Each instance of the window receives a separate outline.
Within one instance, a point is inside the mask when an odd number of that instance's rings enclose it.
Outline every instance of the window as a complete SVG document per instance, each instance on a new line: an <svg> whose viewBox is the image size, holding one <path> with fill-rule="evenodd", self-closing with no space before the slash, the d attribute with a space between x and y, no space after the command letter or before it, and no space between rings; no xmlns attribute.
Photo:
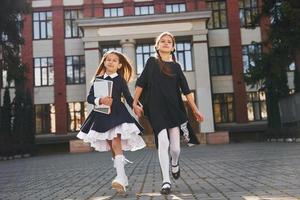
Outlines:
<svg viewBox="0 0 300 200"><path fill-rule="evenodd" d="M2 73L2 88L8 87L11 88L15 87L15 84L13 79L9 84L7 81L7 70L4 70L3 68Z"/></svg>
<svg viewBox="0 0 300 200"><path fill-rule="evenodd" d="M279 23L282 19L282 14L281 12L283 0L277 0L272 8L270 8L271 13L270 20L272 24L277 23Z"/></svg>
<svg viewBox="0 0 300 200"><path fill-rule="evenodd" d="M84 56L67 56L66 59L66 74L67 84L80 84L85 83L85 69Z"/></svg>
<svg viewBox="0 0 300 200"><path fill-rule="evenodd" d="M87 107L85 102L72 102L67 104L68 108L68 131L75 132L75 131L79 131L81 126L83 123L85 119L85 116L87 116Z"/></svg>
<svg viewBox="0 0 300 200"><path fill-rule="evenodd" d="M47 11L45 12L33 12L33 39L50 39L53 37L52 28L52 12Z"/></svg>
<svg viewBox="0 0 300 200"><path fill-rule="evenodd" d="M179 4L167 4L166 7L166 13L170 13L185 12L186 10L186 5L183 3Z"/></svg>
<svg viewBox="0 0 300 200"><path fill-rule="evenodd" d="M69 10L64 12L65 30L65 37L67 38L71 38L82 37L83 35L81 29L77 27L76 20L78 19L82 19L83 17L83 15L81 10Z"/></svg>
<svg viewBox="0 0 300 200"><path fill-rule="evenodd" d="M227 28L227 14L226 5L226 1L218 0L214 0L212 1L208 1L206 2L208 9L209 7L212 11L212 15L208 22L207 27L208 25L208 29L216 29Z"/></svg>
<svg viewBox="0 0 300 200"><path fill-rule="evenodd" d="M259 14L258 13L258 9L257 0L239 0L240 14L240 23L241 27L245 27L250 26L254 19L255 15Z"/></svg>
<svg viewBox="0 0 300 200"><path fill-rule="evenodd" d="M293 88L294 89L289 89L289 95L291 95L295 93L295 89Z"/></svg>
<svg viewBox="0 0 300 200"><path fill-rule="evenodd" d="M210 71L211 75L230 75L232 67L231 66L230 51L229 47L213 47L209 48L210 67Z"/></svg>
<svg viewBox="0 0 300 200"><path fill-rule="evenodd" d="M104 17L115 17L124 16L124 13L123 8L105 8L104 11Z"/></svg>
<svg viewBox="0 0 300 200"><path fill-rule="evenodd" d="M1 76L2 88L8 87L11 88L15 87L15 84L13 79L9 84L7 81L7 69L4 69L8 66L5 66L4 60L0 60L0 70Z"/></svg>
<svg viewBox="0 0 300 200"><path fill-rule="evenodd" d="M117 45L100 45L101 53L102 57L107 51L114 50L118 50L116 51L122 52L122 48L121 46L116 44Z"/></svg>
<svg viewBox="0 0 300 200"><path fill-rule="evenodd" d="M191 43L189 42L177 42L176 45L176 54L178 61L182 64L181 66L183 71L191 71L192 69L192 60Z"/></svg>
<svg viewBox="0 0 300 200"><path fill-rule="evenodd" d="M266 98L266 97L264 92L248 92L247 95L248 102L247 105L248 119L249 121L253 121L266 120L267 118Z"/></svg>
<svg viewBox="0 0 300 200"><path fill-rule="evenodd" d="M136 56L137 70L137 74L141 74L148 58L155 55L154 45L150 44L138 44L136 48Z"/></svg>
<svg viewBox="0 0 300 200"><path fill-rule="evenodd" d="M243 65L244 73L248 73L247 72L250 66L255 66L254 58L261 55L261 45L257 45L256 44L252 45L246 45L242 47L243 61Z"/></svg>
<svg viewBox="0 0 300 200"><path fill-rule="evenodd" d="M56 128L55 125L55 108L53 104L38 104L36 105L35 106L35 128L36 134L55 133Z"/></svg>
<svg viewBox="0 0 300 200"><path fill-rule="evenodd" d="M218 123L225 123L232 122L235 120L234 107L234 101L233 94L228 93L225 93L221 94L213 94L213 105L215 122Z"/></svg>
<svg viewBox="0 0 300 200"><path fill-rule="evenodd" d="M292 62L288 67L288 71L292 71L291 72L296 70L296 67L295 62Z"/></svg>
<svg viewBox="0 0 300 200"><path fill-rule="evenodd" d="M53 85L54 83L54 71L53 62L53 58L49 57L45 57L43 58L34 58L34 74L35 86L46 86Z"/></svg>
<svg viewBox="0 0 300 200"><path fill-rule="evenodd" d="M154 7L153 5L149 6L151 5L147 6L139 6L135 7L135 15L149 15L154 14Z"/></svg>

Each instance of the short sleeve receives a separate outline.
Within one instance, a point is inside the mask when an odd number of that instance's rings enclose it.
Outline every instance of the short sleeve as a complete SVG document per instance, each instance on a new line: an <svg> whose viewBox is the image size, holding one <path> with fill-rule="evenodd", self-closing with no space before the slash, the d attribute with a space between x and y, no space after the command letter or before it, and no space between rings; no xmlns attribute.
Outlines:
<svg viewBox="0 0 300 200"><path fill-rule="evenodd" d="M136 82L136 86L142 87L143 88L147 87L148 83L149 79L148 81L149 73L148 75L149 71L149 68L154 67L152 66L154 62L153 62L155 58L153 57L149 57L147 61L143 70L143 71L140 76L137 80Z"/></svg>
<svg viewBox="0 0 300 200"><path fill-rule="evenodd" d="M178 73L178 79L179 85L183 94L186 95L190 93L191 93L188 83L184 74L181 68L180 64L178 64L177 67L178 71L177 69Z"/></svg>

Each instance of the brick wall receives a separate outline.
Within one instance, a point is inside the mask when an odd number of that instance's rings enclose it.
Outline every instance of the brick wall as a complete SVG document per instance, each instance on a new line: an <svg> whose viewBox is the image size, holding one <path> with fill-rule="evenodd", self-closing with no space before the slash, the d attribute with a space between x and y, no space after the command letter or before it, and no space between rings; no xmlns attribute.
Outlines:
<svg viewBox="0 0 300 200"><path fill-rule="evenodd" d="M67 116L66 95L66 91L65 68L65 57L64 34L64 12L63 7L59 6L63 4L62 0L52 0L53 6L58 6L53 11L53 49L54 71L54 79L55 77L54 86L55 112L56 114L56 134L67 134Z"/></svg>
<svg viewBox="0 0 300 200"><path fill-rule="evenodd" d="M227 0L228 12L229 37L231 53L232 72L234 92L235 111L236 121L238 123L244 123L248 121L247 112L247 103L245 83L243 79L243 71L242 50L242 46L239 16L239 7L238 0Z"/></svg>

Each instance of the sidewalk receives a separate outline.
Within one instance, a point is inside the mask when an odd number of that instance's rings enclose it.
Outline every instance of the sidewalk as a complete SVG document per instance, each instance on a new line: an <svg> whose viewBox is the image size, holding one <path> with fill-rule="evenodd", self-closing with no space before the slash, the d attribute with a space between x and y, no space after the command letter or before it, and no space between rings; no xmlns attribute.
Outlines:
<svg viewBox="0 0 300 200"><path fill-rule="evenodd" d="M68 200L80 200L89 199L93 200L122 199L154 200L159 199L190 200L194 199L203 200L300 200L300 143L249 143L247 144L212 145L202 145L189 148L183 147L180 161L181 171L181 178L176 181L172 179L173 193L168 196L163 196L159 193L161 185L161 175L156 150L142 150L135 152L126 152L126 157L135 163L126 165L126 171L129 178L129 184L126 197L119 196L111 189L110 185L115 173L109 153L99 153L65 154L42 156L4 161L0 161L0 199L7 200L63 199Z"/></svg>

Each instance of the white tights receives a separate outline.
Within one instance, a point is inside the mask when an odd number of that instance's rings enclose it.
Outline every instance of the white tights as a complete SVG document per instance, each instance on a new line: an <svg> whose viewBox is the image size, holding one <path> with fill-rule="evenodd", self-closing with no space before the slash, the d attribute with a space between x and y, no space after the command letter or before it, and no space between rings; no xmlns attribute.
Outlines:
<svg viewBox="0 0 300 200"><path fill-rule="evenodd" d="M172 165L177 165L178 163L180 152L180 132L179 127L169 128L168 131L164 129L158 134L158 155L162 173L163 178L163 182L169 182L170 184L169 167L169 155L168 150L170 145L170 153L172 160ZM172 168L173 173L178 171L178 167L174 168ZM169 132L170 143L168 137L168 132Z"/></svg>

